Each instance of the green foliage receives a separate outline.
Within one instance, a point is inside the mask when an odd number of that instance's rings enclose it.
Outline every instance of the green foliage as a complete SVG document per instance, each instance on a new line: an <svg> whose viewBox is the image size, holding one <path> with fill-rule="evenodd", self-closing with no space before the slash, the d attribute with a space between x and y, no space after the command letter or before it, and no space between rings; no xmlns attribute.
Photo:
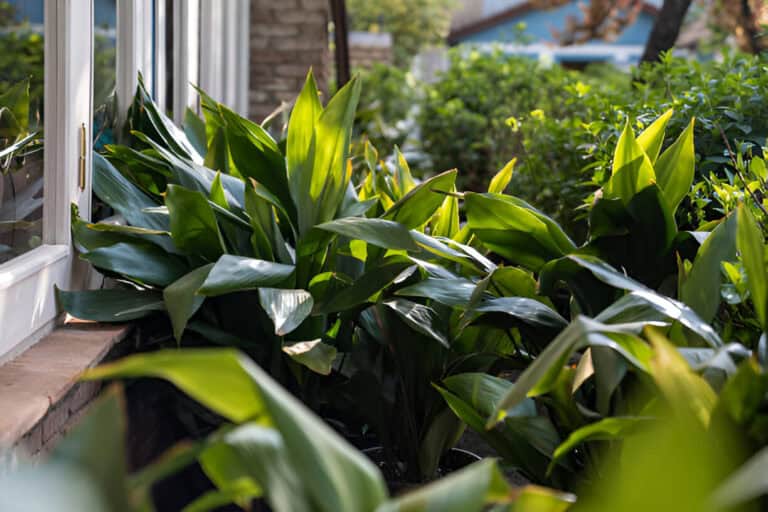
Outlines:
<svg viewBox="0 0 768 512"><path fill-rule="evenodd" d="M391 33L393 38L393 50L395 62L400 68L406 68L420 49L432 45L442 45L449 31L453 8L457 6L456 0L385 0L374 2L363 0L351 0L346 3L352 30L387 32Z"/></svg>
<svg viewBox="0 0 768 512"><path fill-rule="evenodd" d="M356 139L364 138L370 141L384 155L392 154L396 146L402 147L406 144L413 143L413 132L416 126L411 117L411 113L420 100L420 88L412 74L394 66L375 64L369 69L357 70L362 83L359 109L356 114Z"/></svg>
<svg viewBox="0 0 768 512"><path fill-rule="evenodd" d="M534 482L582 495L578 509L659 507L750 510L766 488L743 468L762 467L763 457L749 458L768 445L765 312L764 161L754 148L740 147L727 160L739 182L700 181L699 125L684 106L636 121L616 110L609 154L598 191L581 193L587 227L580 243L553 217L503 190L515 186L514 160L493 177L487 192L458 192L459 173L449 170L419 183L400 151L387 162L366 142L356 173L352 168L349 145L359 85L354 81L322 107L310 75L290 117L285 144L279 144L262 128L204 97L205 126L191 118L184 133L159 112L140 86L130 117L136 147L108 147L107 158L98 157L93 187L130 225L118 227L73 220L73 234L86 260L132 286L105 292L59 292L60 304L76 316L109 321L165 312L179 344L206 342L241 347L258 365L234 351L168 351L133 357L90 374L92 378L156 376L172 382L231 423L204 442L199 461L218 491L200 497L199 508L262 497L276 510L481 510L490 503L505 511L538 505L543 510L567 510L573 497L531 487L521 491L515 504L493 463L483 461L394 501L388 501L381 479L423 483L439 475L442 456L469 426L481 434L506 463ZM276 382L289 388L313 409L340 419L347 432L373 431L385 457L377 468L358 454ZM695 231L688 231L691 194L707 192L711 184L720 204ZM644 481L653 492L638 491L637 481ZM674 458L666 467L659 452Z"/></svg>

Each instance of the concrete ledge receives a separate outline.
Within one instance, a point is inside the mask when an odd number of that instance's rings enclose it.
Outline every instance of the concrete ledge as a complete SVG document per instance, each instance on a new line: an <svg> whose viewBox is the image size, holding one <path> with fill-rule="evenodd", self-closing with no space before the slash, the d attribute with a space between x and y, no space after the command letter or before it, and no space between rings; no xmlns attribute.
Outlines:
<svg viewBox="0 0 768 512"><path fill-rule="evenodd" d="M125 352L123 348L131 345L133 331L130 326L82 323L76 323L58 328L15 359L0 366L0 446L18 446L32 456L47 452L64 433L79 420L89 403L100 391L102 382L78 382L78 376L84 370Z"/></svg>

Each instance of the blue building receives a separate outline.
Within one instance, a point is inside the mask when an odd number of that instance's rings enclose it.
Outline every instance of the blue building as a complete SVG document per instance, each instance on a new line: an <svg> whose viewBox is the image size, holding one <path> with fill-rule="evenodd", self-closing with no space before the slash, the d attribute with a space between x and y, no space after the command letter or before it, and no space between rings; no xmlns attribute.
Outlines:
<svg viewBox="0 0 768 512"><path fill-rule="evenodd" d="M561 46L555 37L555 33L564 31L569 17L580 19L583 15L579 7L580 0L573 0L557 8L543 9L526 0L467 0L463 10L458 12L448 42L453 45L464 43L480 45L499 44L509 53L529 55L535 58L549 59L570 67L580 67L591 62L608 62L624 67L638 62L657 15L662 0L645 1L636 20L630 25L613 41L594 40L584 44Z"/></svg>

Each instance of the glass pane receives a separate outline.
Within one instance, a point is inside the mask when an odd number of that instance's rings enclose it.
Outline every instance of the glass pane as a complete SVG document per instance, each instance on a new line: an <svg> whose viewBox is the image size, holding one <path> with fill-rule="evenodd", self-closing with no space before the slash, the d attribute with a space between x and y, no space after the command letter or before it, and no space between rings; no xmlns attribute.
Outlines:
<svg viewBox="0 0 768 512"><path fill-rule="evenodd" d="M94 104L94 148L99 151L104 145L114 142L114 137L116 113L115 90L116 82L116 35L117 17L116 0L95 0L94 5Z"/></svg>
<svg viewBox="0 0 768 512"><path fill-rule="evenodd" d="M44 0L0 0L0 173L0 264L41 244L42 231L43 179L43 122L44 62L43 24Z"/></svg>
<svg viewBox="0 0 768 512"><path fill-rule="evenodd" d="M94 0L94 47L93 72L94 76L93 101L93 146L95 151L102 151L105 145L114 143L117 130L116 123L117 116L116 91L116 38L117 16L116 0ZM113 214L112 210L94 196L92 206L92 219L97 220L105 218Z"/></svg>

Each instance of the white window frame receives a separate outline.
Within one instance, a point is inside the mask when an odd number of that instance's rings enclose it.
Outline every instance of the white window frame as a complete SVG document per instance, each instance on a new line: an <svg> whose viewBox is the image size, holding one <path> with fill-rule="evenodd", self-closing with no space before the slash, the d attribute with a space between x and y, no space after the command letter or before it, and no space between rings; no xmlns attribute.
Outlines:
<svg viewBox="0 0 768 512"><path fill-rule="evenodd" d="M172 0L174 17L173 24L173 50L174 54L173 69L173 98L168 99L172 105L173 119L178 125L182 123L187 107L198 113L198 95L194 88L199 82L200 15L200 0Z"/></svg>
<svg viewBox="0 0 768 512"><path fill-rule="evenodd" d="M79 167L81 144L85 143L85 166L90 169L91 159L92 61L82 55L92 55L93 8L91 0L44 0L44 98L45 120L43 232L41 246L0 265L0 362L10 359L52 330L57 314L54 292L54 285L67 290L78 285L87 267L77 262L71 245L70 205L76 202L82 215L89 216L91 194L90 173L86 172L85 183L80 183Z"/></svg>
<svg viewBox="0 0 768 512"><path fill-rule="evenodd" d="M44 58L45 110L44 189L42 246L0 265L0 364L13 358L52 330L58 320L54 287L69 290L86 288L94 276L91 267L77 257L71 238L71 204L77 204L81 217L90 219L91 202L94 0L44 0L45 54ZM187 107L199 113L199 101L194 85L199 84L215 98L247 116L248 97L249 27L249 0L117 0L117 36L116 91L119 122L123 122L138 83L138 71L142 72L147 87L162 109L172 109L174 120L181 125ZM173 69L167 69L165 54L165 28L167 8L172 3L174 8ZM165 98L166 77L172 72L174 79L173 97ZM82 148L86 173L81 184L80 162Z"/></svg>
<svg viewBox="0 0 768 512"><path fill-rule="evenodd" d="M250 32L250 0L200 0L201 17L200 40L200 87L212 97L245 117L248 113Z"/></svg>

